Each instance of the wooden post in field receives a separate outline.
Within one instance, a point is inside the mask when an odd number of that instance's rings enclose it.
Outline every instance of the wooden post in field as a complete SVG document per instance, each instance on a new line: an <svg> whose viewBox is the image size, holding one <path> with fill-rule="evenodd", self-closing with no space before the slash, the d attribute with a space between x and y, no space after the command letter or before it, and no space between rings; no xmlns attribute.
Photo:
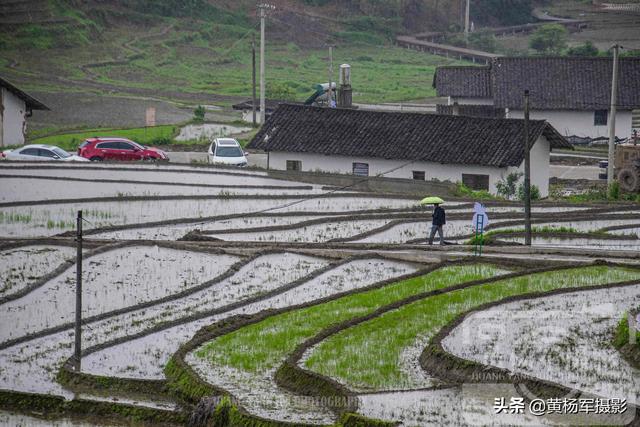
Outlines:
<svg viewBox="0 0 640 427"><path fill-rule="evenodd" d="M616 114L617 104L618 70L619 54L620 46L616 43L613 47L613 64L612 87L610 103L610 110L608 119L609 129L608 157L607 180L608 191L610 191L615 179L615 169L614 171L615 153Z"/></svg>
<svg viewBox="0 0 640 427"><path fill-rule="evenodd" d="M78 373L81 369L81 332L82 310L82 220L82 210L79 210L77 214L76 235L77 250L76 257L76 296L75 319L75 338L74 355L75 369Z"/></svg>
<svg viewBox="0 0 640 427"><path fill-rule="evenodd" d="M253 126L256 126L256 58L255 37L254 33L252 43L252 122Z"/></svg>
<svg viewBox="0 0 640 427"><path fill-rule="evenodd" d="M524 137L523 135L524 142L524 202L525 224L525 245L531 246L532 242L531 219L531 205L530 182L530 157L529 134L529 90L524 90Z"/></svg>
<svg viewBox="0 0 640 427"><path fill-rule="evenodd" d="M631 311L630 310L628 314L629 336L629 344L634 345L636 344L637 338L638 327L638 323L636 319L638 312Z"/></svg>

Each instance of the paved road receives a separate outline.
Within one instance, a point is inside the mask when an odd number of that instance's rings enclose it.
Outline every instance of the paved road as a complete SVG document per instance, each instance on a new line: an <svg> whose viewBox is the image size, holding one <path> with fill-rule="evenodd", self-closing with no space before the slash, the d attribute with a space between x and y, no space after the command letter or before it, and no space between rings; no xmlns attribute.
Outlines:
<svg viewBox="0 0 640 427"><path fill-rule="evenodd" d="M589 159L607 160L606 156L602 156L585 154L559 153L551 152L553 153L550 153L551 157L571 157Z"/></svg>
<svg viewBox="0 0 640 427"><path fill-rule="evenodd" d="M550 165L550 177L554 177L564 179L581 179L598 180L598 175L600 171L600 168L596 166L577 166L555 165Z"/></svg>
<svg viewBox="0 0 640 427"><path fill-rule="evenodd" d="M171 163L205 163L208 161L206 152L167 152Z"/></svg>
<svg viewBox="0 0 640 427"><path fill-rule="evenodd" d="M184 163L188 164L193 163L207 163L208 161L206 152L168 152L171 163ZM248 163L250 167L257 167L266 169L267 165L267 155L265 154L250 153L247 157Z"/></svg>

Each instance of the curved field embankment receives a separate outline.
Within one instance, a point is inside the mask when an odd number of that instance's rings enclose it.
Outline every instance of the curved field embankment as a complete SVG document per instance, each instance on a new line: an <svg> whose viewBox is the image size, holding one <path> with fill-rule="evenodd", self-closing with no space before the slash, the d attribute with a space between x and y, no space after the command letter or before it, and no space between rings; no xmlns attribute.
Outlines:
<svg viewBox="0 0 640 427"><path fill-rule="evenodd" d="M454 281L461 276L456 275L450 276L445 272L436 273L440 279L435 283L430 284L421 280L408 289L402 287L401 282L391 280L375 285L373 291L368 288L358 291L352 295L342 296L338 299L333 299L325 304L319 304L323 301L317 301L310 307L305 306L289 308L281 315L270 316L263 318L254 319L251 328L260 328L265 327L263 321L271 322L280 317L295 316L304 314L303 318L311 317L318 320L322 320L321 312L329 306L336 308L329 310L334 314L329 318L323 320L324 322L339 323L339 317L335 318L336 314L341 312L349 318L357 314L353 310L363 302L371 300L371 302L366 304L363 308L381 298L388 302L392 294L394 299L398 298L402 299L402 294L408 295L415 292L419 293L423 286L427 287L430 286L438 287L440 281L445 280L440 286L446 286L449 280ZM289 375L281 368L277 370L277 374L274 370L281 361L287 357L286 353L294 351L295 347L294 341L281 347L276 353L280 352L287 349L281 356L276 356L268 350L272 344L264 343L266 353L260 352L263 354L269 354L266 363L263 367L267 371L273 371L273 375L266 371L266 376L275 375L275 380L286 379L290 383L304 382L306 375ZM338 396L335 398L336 410L341 405L346 403L353 404L353 395L349 394L345 395L340 393L340 388L337 384L330 381L327 382L320 378L315 378L315 380L307 384L302 394L307 394L315 388L327 391L325 397ZM298 332L294 332L292 336L297 336L300 332L303 334L295 340L304 340L302 337L315 334L311 331L317 331L322 330L322 324L313 325L312 329ZM196 343L193 343L188 350L190 351L196 348L205 341L200 340ZM451 268L461 268L469 263L454 263ZM301 321L288 320L284 323L298 325ZM233 352L234 346L229 343L223 346ZM236 334L244 334L247 329L234 328L234 330L239 329ZM431 271L435 271L440 267L436 266L431 268ZM371 310L376 311L375 305L365 311ZM353 409L348 406L341 408L344 410ZM418 280L419 274L415 273L413 276ZM357 304L351 309L349 309L350 304ZM217 334L215 336L221 336L221 339L225 339L223 335ZM384 304L381 300L375 304ZM320 311L313 315L310 312ZM347 307L343 307L343 301ZM338 394L332 394L332 390ZM303 321L301 325L307 323ZM455 267L459 265L462 267ZM258 359L262 360L260 356Z"/></svg>
<svg viewBox="0 0 640 427"><path fill-rule="evenodd" d="M524 396L532 399L532 396L544 398L581 395L580 391L557 382L541 379L535 375L516 373L509 370L461 358L450 353L443 347L443 341L463 322L471 316L510 303L530 301L534 303L540 299L560 295L584 291L592 291L623 288L638 285L638 279L634 279L620 282L558 289L512 296L478 306L460 314L431 338L429 344L420 356L420 363L423 369L431 375L436 376L454 384L512 384L520 387L528 393ZM630 415L636 414L635 419L629 420L627 414L624 423L638 422L638 416L632 404ZM600 422L610 423L615 421L605 419ZM584 418L580 421L573 418L573 422L585 422Z"/></svg>
<svg viewBox="0 0 640 427"><path fill-rule="evenodd" d="M593 286L606 283L640 279L640 272L611 269L605 266L574 267L560 269L554 268L536 272L530 270L492 279L477 286L461 286L448 289L440 295L431 295L397 309L357 326L341 332L324 341L308 355L304 364L309 369L324 375L330 375L351 387L372 390L415 388L435 385L428 382L424 385L412 383L414 379L403 368L402 353L417 341L425 341L469 306L480 305L486 301L499 300L521 294L541 293L560 287Z"/></svg>
<svg viewBox="0 0 640 427"><path fill-rule="evenodd" d="M292 386L295 388L299 388L301 393L309 393L310 390L318 389L323 390L321 389L327 390L340 391L340 387L344 387L339 384L340 383L335 383L335 381L328 379L324 382L324 386L319 388L318 383L318 375L310 375L307 373L293 375L287 374L282 374L281 375L279 371L277 378L285 378L284 381L288 386ZM344 393L342 394L339 393L334 395L338 396L342 395L346 399L353 396L349 394ZM570 272L571 273L575 273L575 270L569 272L568 268L561 271L566 271L567 275L571 276ZM222 334L216 334L216 338L227 334L230 331L226 331ZM606 270L607 267L600 266L593 268L597 268ZM373 318L371 319L364 319L364 321L371 320L377 317L379 316L373 316ZM550 286L551 280L548 280L546 286ZM614 280L618 277L609 277L610 280ZM446 289L445 292L442 292L442 295L447 296ZM399 308L394 306L395 307L389 307L393 310ZM329 331L329 335L330 334L336 331ZM234 332L239 328L233 328ZM266 320L264 319L260 319L259 322ZM594 284L591 286L598 286L600 285ZM290 368L297 369L294 367L290 366ZM552 271L555 269L546 269ZM596 279L594 283L599 282ZM297 353L301 354L299 350ZM604 285L607 286L613 286L611 285ZM544 274L543 272L538 274ZM503 280L509 280L508 278ZM196 346L191 349L195 349ZM633 279L636 281L638 279ZM472 287L468 289L473 289ZM211 338L210 336L206 338ZM601 279L605 277L603 276ZM388 334L385 336L389 336ZM544 286L541 287L544 288ZM319 382L322 383L322 381Z"/></svg>

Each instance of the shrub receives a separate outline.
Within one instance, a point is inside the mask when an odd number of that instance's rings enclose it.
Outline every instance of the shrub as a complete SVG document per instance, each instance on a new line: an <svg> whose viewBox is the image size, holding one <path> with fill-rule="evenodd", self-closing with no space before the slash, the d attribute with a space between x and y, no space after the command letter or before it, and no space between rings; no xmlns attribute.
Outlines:
<svg viewBox="0 0 640 427"><path fill-rule="evenodd" d="M566 55L573 56L581 56L585 57L598 56L600 53L598 49L590 40L581 45L569 48Z"/></svg>
<svg viewBox="0 0 640 427"><path fill-rule="evenodd" d="M608 191L608 199L613 200L618 200L620 197L620 189L619 182L617 181L613 181L611 185L609 186Z"/></svg>
<svg viewBox="0 0 640 427"><path fill-rule="evenodd" d="M535 185L531 185L530 188L530 197L532 201L535 200L539 200L540 198L540 192L539 188ZM523 201L525 197L524 184L520 184L518 188L518 199L522 201Z"/></svg>
<svg viewBox="0 0 640 427"><path fill-rule="evenodd" d="M461 182L456 182L456 189L454 193L456 196L463 197L468 197L476 199L495 199L495 197L486 190L475 190L471 189Z"/></svg>
<svg viewBox="0 0 640 427"><path fill-rule="evenodd" d="M206 111L205 109L201 104L194 109L194 116L193 121L199 123L200 123L204 122Z"/></svg>

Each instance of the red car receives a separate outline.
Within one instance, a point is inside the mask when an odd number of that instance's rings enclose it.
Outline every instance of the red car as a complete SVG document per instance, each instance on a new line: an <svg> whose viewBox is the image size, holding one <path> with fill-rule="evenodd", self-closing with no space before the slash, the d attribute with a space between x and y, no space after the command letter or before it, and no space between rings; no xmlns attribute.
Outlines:
<svg viewBox="0 0 640 427"><path fill-rule="evenodd" d="M151 161L169 161L167 153L159 149L151 147L147 147L127 139L121 138L97 137L85 140L78 148L77 154L92 161L116 160L121 161L138 161L142 160Z"/></svg>

